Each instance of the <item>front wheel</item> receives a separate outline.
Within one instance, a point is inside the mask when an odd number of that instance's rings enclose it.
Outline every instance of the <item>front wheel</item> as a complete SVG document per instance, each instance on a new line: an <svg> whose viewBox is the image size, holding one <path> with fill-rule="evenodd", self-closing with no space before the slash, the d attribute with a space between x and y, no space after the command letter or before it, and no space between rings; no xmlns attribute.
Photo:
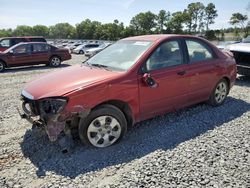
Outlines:
<svg viewBox="0 0 250 188"><path fill-rule="evenodd" d="M3 72L5 69L5 63L1 61L0 62L0 72Z"/></svg>
<svg viewBox="0 0 250 188"><path fill-rule="evenodd" d="M51 56L50 62L50 66L55 67L57 67L61 65L61 59L59 57L55 56L53 56L52 58Z"/></svg>
<svg viewBox="0 0 250 188"><path fill-rule="evenodd" d="M110 105L103 105L92 111L85 119L81 119L79 125L79 135L81 140L84 144L91 145L95 147L102 148L110 146L120 141L126 132L127 128L127 124L126 119L123 113L119 109L114 106Z"/></svg>
<svg viewBox="0 0 250 188"><path fill-rule="evenodd" d="M210 97L209 101L208 101L210 105L214 106L218 106L224 103L225 100L229 92L229 87L227 81L225 79L221 79L223 80L220 80L218 84L217 84Z"/></svg>

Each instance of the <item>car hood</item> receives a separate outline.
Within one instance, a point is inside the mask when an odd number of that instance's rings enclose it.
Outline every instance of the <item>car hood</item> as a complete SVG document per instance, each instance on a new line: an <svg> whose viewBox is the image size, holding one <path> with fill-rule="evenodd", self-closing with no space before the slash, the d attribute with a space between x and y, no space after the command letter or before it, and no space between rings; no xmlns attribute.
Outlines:
<svg viewBox="0 0 250 188"><path fill-rule="evenodd" d="M233 44L229 46L229 50L231 51L244 52L250 53L250 43L236 43L238 44Z"/></svg>
<svg viewBox="0 0 250 188"><path fill-rule="evenodd" d="M35 100L49 97L62 96L68 93L73 91L82 89L88 86L105 80L114 78L123 73L106 70L101 68L94 67L90 67L83 65L74 66L58 71L52 72L48 74L44 75L37 79L27 84L22 91L22 95L28 98Z"/></svg>

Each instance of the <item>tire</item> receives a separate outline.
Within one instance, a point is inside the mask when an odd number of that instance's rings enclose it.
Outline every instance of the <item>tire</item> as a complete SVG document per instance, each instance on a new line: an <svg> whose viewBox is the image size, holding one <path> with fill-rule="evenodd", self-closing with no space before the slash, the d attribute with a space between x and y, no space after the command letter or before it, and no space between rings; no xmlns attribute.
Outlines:
<svg viewBox="0 0 250 188"><path fill-rule="evenodd" d="M80 49L79 54L84 54L84 52L85 51L81 50Z"/></svg>
<svg viewBox="0 0 250 188"><path fill-rule="evenodd" d="M79 136L82 142L87 145L102 148L110 146L118 142L122 139L125 134L127 130L127 122L125 117L122 111L116 107L115 106L106 104L99 107L91 112L85 119L81 119L79 125Z"/></svg>
<svg viewBox="0 0 250 188"><path fill-rule="evenodd" d="M52 56L50 59L49 63L51 67L59 67L61 65L61 61L60 57L56 56Z"/></svg>
<svg viewBox="0 0 250 188"><path fill-rule="evenodd" d="M216 85L209 99L208 103L213 106L218 106L223 104L229 92L229 86L228 82L224 79L223 79L219 81Z"/></svg>
<svg viewBox="0 0 250 188"><path fill-rule="evenodd" d="M3 72L4 71L6 66L4 62L2 61L0 61L0 72Z"/></svg>

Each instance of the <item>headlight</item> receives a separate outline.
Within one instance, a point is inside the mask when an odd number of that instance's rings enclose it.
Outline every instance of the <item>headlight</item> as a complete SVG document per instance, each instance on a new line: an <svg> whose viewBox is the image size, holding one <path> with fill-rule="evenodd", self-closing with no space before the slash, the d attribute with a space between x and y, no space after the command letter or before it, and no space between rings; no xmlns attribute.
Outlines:
<svg viewBox="0 0 250 188"><path fill-rule="evenodd" d="M47 99L42 99L39 103L40 111L45 113L48 114L56 114L60 112L64 108L67 103L67 98L45 98Z"/></svg>

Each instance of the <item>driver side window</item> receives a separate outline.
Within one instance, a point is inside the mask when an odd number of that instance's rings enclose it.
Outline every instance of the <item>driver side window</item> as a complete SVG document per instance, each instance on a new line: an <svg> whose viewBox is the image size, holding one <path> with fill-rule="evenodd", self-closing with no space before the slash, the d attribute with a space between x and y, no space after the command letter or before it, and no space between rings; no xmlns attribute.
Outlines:
<svg viewBox="0 0 250 188"><path fill-rule="evenodd" d="M161 44L152 54L148 60L147 59L146 66L148 71L156 70L179 65L183 64L183 58L180 50L180 46L178 41L169 41Z"/></svg>

